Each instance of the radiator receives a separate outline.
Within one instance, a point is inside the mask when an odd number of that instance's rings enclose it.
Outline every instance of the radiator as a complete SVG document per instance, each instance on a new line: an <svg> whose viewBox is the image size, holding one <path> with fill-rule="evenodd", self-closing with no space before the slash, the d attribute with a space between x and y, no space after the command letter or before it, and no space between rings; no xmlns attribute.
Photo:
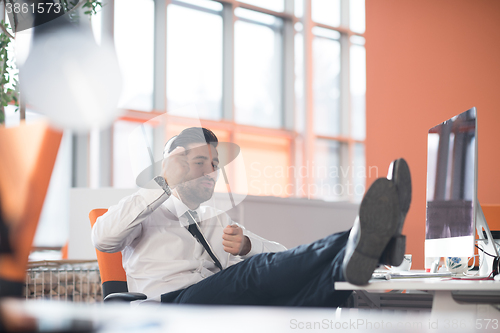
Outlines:
<svg viewBox="0 0 500 333"><path fill-rule="evenodd" d="M98 302L102 302L102 290L99 270L97 262L54 261L45 261L41 262L32 262L27 271L24 292L25 299L47 299L74 302L94 303Z"/></svg>

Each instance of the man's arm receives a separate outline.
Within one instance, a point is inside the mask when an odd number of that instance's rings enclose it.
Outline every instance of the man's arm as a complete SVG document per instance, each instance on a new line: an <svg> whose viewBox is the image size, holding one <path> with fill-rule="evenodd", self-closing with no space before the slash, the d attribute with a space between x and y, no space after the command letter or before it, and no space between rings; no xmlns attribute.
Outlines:
<svg viewBox="0 0 500 333"><path fill-rule="evenodd" d="M223 231L223 239L224 251L232 254L241 256L243 259L259 253L270 252L276 252L285 251L286 247L278 243L267 240L247 230L243 227L236 223L226 226Z"/></svg>
<svg viewBox="0 0 500 333"><path fill-rule="evenodd" d="M243 228L243 234L249 238L252 245L250 252L245 255L242 255L243 258L247 258L256 254L260 253L273 252L278 252L285 251L288 249L278 242L270 241L259 236Z"/></svg>
<svg viewBox="0 0 500 333"><path fill-rule="evenodd" d="M170 191L160 189L156 190L142 189L134 194L121 200L118 204L110 207L107 213L97 219L92 230L92 242L97 249L103 252L117 252L122 250L141 234L142 228L142 222L169 197ZM184 147L177 147L172 153L165 157L162 164L162 176L166 183L158 184L164 187L169 186L173 189L184 180L185 176L189 171L189 166L187 162L186 153Z"/></svg>
<svg viewBox="0 0 500 333"><path fill-rule="evenodd" d="M92 229L92 242L97 249L103 252L117 252L122 250L141 234L142 228L141 223L169 197L163 190L142 189L137 192L123 199L116 205L109 208L107 213L98 218Z"/></svg>

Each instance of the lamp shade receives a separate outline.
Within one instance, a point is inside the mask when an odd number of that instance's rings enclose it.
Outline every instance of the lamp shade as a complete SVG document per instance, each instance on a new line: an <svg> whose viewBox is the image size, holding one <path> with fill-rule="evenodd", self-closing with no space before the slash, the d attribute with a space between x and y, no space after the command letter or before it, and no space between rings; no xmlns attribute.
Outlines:
<svg viewBox="0 0 500 333"><path fill-rule="evenodd" d="M110 125L121 112L117 107L121 91L121 75L114 48L111 43L104 42L99 47L94 39L89 26L66 27L58 29L52 29L42 34L35 35L30 53L20 70L20 81L21 91L24 95L29 106L46 115L53 126L64 129L69 129L79 132L87 131L93 128L102 128Z"/></svg>

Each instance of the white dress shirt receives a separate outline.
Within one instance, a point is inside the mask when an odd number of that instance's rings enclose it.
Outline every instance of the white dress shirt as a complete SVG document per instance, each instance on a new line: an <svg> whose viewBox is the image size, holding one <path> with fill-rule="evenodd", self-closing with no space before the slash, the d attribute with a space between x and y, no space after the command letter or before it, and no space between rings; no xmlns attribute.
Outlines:
<svg viewBox="0 0 500 333"><path fill-rule="evenodd" d="M184 214L189 208L173 195L169 199L163 190L142 189L123 199L116 205L110 207L107 213L98 218L92 230L92 242L97 249L103 252L122 252L123 266L126 272L129 292L141 292L146 294L149 301L160 301L161 294L188 287L219 271L204 248L190 233L186 228L189 223ZM251 250L246 256L233 256L223 250L222 240L223 230L227 225L235 224L226 213L209 206L200 206L196 211L200 221L199 225L201 230L224 269L244 259L259 253L284 251L285 247L277 243L266 240L250 232L243 228L243 234L251 240Z"/></svg>

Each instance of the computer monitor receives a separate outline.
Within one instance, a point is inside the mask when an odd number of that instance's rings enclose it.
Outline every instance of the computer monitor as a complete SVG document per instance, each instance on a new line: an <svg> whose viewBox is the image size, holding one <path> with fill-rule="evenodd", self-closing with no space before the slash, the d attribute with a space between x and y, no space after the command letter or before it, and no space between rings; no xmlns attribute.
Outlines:
<svg viewBox="0 0 500 333"><path fill-rule="evenodd" d="M476 229L483 235L483 228L488 238L479 240L478 245L484 249L487 244L491 254L497 255L489 230L477 198L477 151L477 113L475 108L470 109L431 128L428 133L427 186L427 204L425 250L425 257L468 257L473 256L476 236Z"/></svg>

